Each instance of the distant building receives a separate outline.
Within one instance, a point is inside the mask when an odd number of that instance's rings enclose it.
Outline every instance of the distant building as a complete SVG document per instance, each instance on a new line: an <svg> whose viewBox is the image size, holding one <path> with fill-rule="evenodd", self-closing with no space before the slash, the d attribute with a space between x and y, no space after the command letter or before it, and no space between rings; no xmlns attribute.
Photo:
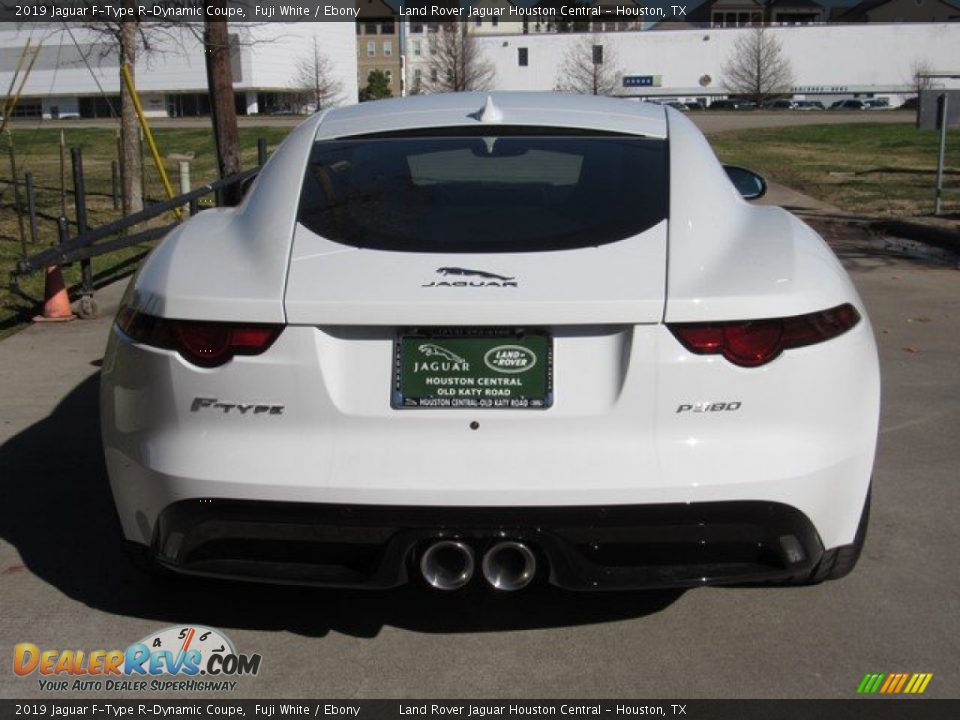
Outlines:
<svg viewBox="0 0 960 720"><path fill-rule="evenodd" d="M357 81L360 88L366 87L369 74L373 71L381 71L387 76L392 94L397 97L403 94L402 61L400 42L400 25L397 13L392 7L382 0L356 0L359 11L356 22L357 60ZM321 24L341 24L339 23L317 23Z"/></svg>
<svg viewBox="0 0 960 720"><path fill-rule="evenodd" d="M903 22L933 22L960 21L960 8L940 0L866 0L850 8L837 10L833 17L833 21L847 23L870 22L898 23Z"/></svg>
<svg viewBox="0 0 960 720"><path fill-rule="evenodd" d="M643 30L647 18L638 14L632 15L617 11L619 7L628 10L637 10L644 4L631 0L596 0L592 2L588 0L586 4L597 8L603 12L603 18L591 21L591 30L607 32L618 32L636 30Z"/></svg>
<svg viewBox="0 0 960 720"><path fill-rule="evenodd" d="M486 14L472 17L467 20L467 32L478 35L493 34L522 34L527 32L524 19L517 15L510 15L510 7L523 7L510 0L472 0L471 7Z"/></svg>
<svg viewBox="0 0 960 720"><path fill-rule="evenodd" d="M766 5L768 22L777 25L806 25L823 23L827 21L829 17L828 9L814 0L773 0Z"/></svg>
<svg viewBox="0 0 960 720"><path fill-rule="evenodd" d="M685 18L686 26L722 28L739 27L747 27L765 23L776 25L800 25L819 24L829 20L829 10L815 0L707 0L687 13ZM682 27L685 23L674 20L659 24L656 29L676 29Z"/></svg>
<svg viewBox="0 0 960 720"><path fill-rule="evenodd" d="M780 43L792 69L793 82L787 93L795 99L814 99L827 103L840 99L886 99L892 107L917 94L911 72L918 55L933 69L955 69L960 41L960 23L946 23L775 25L768 31ZM725 82L726 68L738 42L751 31L749 27L716 29L688 26L682 29L653 32L625 32L597 33L593 42L611 49L616 58L616 68L623 76L622 85L615 94L625 98L711 102L729 96ZM494 65L497 90L546 91L556 86L566 53L583 37L576 33L545 33L508 38L491 36L478 38L486 59ZM938 86L960 87L959 80L937 79Z"/></svg>
<svg viewBox="0 0 960 720"><path fill-rule="evenodd" d="M72 22L69 34L60 23L4 23L0 25L0 87L9 88L21 50L30 38L34 46L42 40L42 46L24 88L14 116L52 119L111 117L119 112L120 77L118 52L110 37ZM352 23L296 23L230 24L231 62L237 110L238 114L289 113L301 106L302 88L297 88L296 61L313 53L314 36L330 62L336 80L342 88L341 102L351 103L357 100L356 59L356 37ZM156 53L138 53L135 71L136 85L145 113L152 118L207 115L210 107L203 45L188 28L168 29L151 37Z"/></svg>

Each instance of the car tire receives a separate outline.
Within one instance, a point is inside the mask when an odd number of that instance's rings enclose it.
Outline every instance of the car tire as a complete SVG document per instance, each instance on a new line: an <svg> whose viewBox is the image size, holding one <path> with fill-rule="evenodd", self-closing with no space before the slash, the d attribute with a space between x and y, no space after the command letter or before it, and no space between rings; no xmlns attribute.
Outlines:
<svg viewBox="0 0 960 720"><path fill-rule="evenodd" d="M827 580L833 580L842 578L849 574L855 567L859 559L865 542L869 520L871 500L871 492L869 489L853 543L826 551L818 564L802 584L817 584Z"/></svg>

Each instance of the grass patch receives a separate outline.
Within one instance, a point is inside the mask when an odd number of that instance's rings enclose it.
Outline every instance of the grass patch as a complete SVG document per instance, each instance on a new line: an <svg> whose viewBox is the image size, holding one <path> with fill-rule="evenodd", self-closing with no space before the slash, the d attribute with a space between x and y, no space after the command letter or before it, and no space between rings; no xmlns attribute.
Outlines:
<svg viewBox="0 0 960 720"><path fill-rule="evenodd" d="M61 215L59 146L60 130L38 127L13 127L13 135L27 243L27 253L31 255L55 244L57 239L56 218ZM5 137L0 140L0 338L18 330L36 312L43 295L43 275L39 273L20 278L21 294L12 293L7 281L16 262L23 256L11 178L8 141ZM87 198L88 225L95 227L117 219L121 213L112 207L111 161L117 158L115 131L107 128L70 128L63 131L68 150L66 171L67 217L71 224L71 234L76 232L69 147L81 147ZM165 128L153 131L162 156L193 153L191 178L194 188L217 178L217 164L212 132L205 128ZM287 127L240 127L243 168L256 165L258 137L266 138L270 153L293 128ZM129 248L96 258L92 262L94 277L109 278L112 269L149 250L149 246ZM30 243L23 177L25 172L33 172L38 208L38 243ZM144 147L144 194L149 202L165 199L163 187L148 151ZM73 285L80 282L79 263L63 269L67 285ZM177 193L177 162L165 160L164 165ZM173 215L158 217L157 224L171 222Z"/></svg>
<svg viewBox="0 0 960 720"><path fill-rule="evenodd" d="M873 217L916 217L932 214L939 136L937 131L919 131L909 124L849 124L744 130L719 133L709 138L722 162L748 167L775 181L847 211ZM948 214L960 213L960 130L948 131L943 211Z"/></svg>

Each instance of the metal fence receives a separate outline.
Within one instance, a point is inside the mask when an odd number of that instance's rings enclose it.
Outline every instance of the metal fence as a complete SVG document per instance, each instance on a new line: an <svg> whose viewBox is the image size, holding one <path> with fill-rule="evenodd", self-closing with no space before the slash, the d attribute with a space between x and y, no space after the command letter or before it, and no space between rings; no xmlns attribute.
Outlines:
<svg viewBox="0 0 960 720"><path fill-rule="evenodd" d="M212 195L217 206L223 206L230 195L236 195L237 186L255 177L266 160L266 142L262 137L258 142L258 166L210 183L164 201L151 204L148 208L95 228L89 228L87 222L86 194L81 149L76 147L71 149L71 167L73 174L73 193L77 231L76 236L70 237L70 224L65 216L58 217L58 241L56 245L31 255L25 253L12 272L11 287L17 289L17 278L42 271L49 266L64 266L78 261L81 267L80 301L77 313L82 317L94 317L97 311L96 304L92 299L94 290L91 263L92 258L161 238L180 222L175 222L130 233L129 229L169 212L189 208L190 217L201 211L200 200ZM32 177L26 181L27 203L32 235L35 242L37 217Z"/></svg>

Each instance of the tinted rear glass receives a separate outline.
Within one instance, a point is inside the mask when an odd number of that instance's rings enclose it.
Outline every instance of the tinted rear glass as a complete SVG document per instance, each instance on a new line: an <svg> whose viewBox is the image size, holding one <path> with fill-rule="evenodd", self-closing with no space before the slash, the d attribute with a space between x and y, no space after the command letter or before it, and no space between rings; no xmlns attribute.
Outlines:
<svg viewBox="0 0 960 720"><path fill-rule="evenodd" d="M298 221L320 236L352 246L399 251L453 253L546 251L608 244L637 234L662 221L667 215L667 141L622 135L554 134L485 127L483 136L443 128L430 135L359 137L317 142L313 149L300 200Z"/></svg>

